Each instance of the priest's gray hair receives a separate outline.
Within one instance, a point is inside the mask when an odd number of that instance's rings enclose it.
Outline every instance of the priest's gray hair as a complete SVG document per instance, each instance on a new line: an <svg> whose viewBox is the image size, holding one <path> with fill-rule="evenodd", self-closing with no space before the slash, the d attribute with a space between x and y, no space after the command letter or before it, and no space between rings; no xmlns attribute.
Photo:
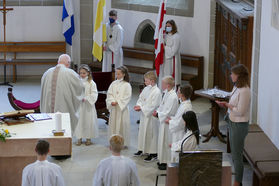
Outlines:
<svg viewBox="0 0 279 186"><path fill-rule="evenodd" d="M63 54L61 55L60 55L58 59L58 63L64 63L62 64L66 63L70 63L71 61L71 57L67 54Z"/></svg>

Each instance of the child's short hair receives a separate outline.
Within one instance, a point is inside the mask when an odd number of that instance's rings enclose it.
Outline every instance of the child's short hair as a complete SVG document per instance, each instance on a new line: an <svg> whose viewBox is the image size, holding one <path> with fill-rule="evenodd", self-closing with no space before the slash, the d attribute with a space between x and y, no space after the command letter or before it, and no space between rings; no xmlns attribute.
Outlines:
<svg viewBox="0 0 279 186"><path fill-rule="evenodd" d="M191 95L192 95L193 89L191 85L189 84L185 85L180 87L180 92L186 99L190 99Z"/></svg>
<svg viewBox="0 0 279 186"><path fill-rule="evenodd" d="M112 10L109 12L109 16L117 16L117 11L116 10Z"/></svg>
<svg viewBox="0 0 279 186"><path fill-rule="evenodd" d="M83 69L87 71L88 73L88 82L91 82L92 78L93 80L92 76L92 72L90 68L87 64L81 64L79 68L78 73L80 73L80 70Z"/></svg>
<svg viewBox="0 0 279 186"><path fill-rule="evenodd" d="M163 82L164 81L169 85L173 87L175 86L175 81L173 77L171 76L166 76L163 78Z"/></svg>
<svg viewBox="0 0 279 186"><path fill-rule="evenodd" d="M35 149L38 155L47 155L49 151L49 142L45 141L47 140L39 139L36 145Z"/></svg>
<svg viewBox="0 0 279 186"><path fill-rule="evenodd" d="M148 71L150 72L146 72L144 75L144 78L152 80L156 83L157 81L157 77L154 71Z"/></svg>
<svg viewBox="0 0 279 186"><path fill-rule="evenodd" d="M113 152L120 153L123 148L124 144L124 138L122 136L118 135L112 135L110 138L109 142L110 142L111 149Z"/></svg>

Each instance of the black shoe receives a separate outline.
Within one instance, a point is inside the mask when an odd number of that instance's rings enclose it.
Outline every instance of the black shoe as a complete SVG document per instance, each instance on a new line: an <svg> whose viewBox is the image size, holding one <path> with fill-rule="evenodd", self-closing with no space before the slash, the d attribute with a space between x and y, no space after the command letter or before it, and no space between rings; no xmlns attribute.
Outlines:
<svg viewBox="0 0 279 186"><path fill-rule="evenodd" d="M157 154L151 154L146 158L143 160L146 162L151 162L157 159Z"/></svg>
<svg viewBox="0 0 279 186"><path fill-rule="evenodd" d="M163 163L159 165L158 168L160 170L166 170L167 168L167 164L165 163Z"/></svg>
<svg viewBox="0 0 279 186"><path fill-rule="evenodd" d="M134 153L134 156L137 157L142 155L142 151L138 151L137 153Z"/></svg>

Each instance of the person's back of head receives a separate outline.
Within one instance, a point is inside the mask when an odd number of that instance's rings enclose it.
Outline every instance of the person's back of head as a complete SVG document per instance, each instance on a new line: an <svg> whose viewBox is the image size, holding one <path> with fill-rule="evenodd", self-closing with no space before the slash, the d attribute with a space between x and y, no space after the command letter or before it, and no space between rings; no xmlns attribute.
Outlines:
<svg viewBox="0 0 279 186"><path fill-rule="evenodd" d="M38 140L38 141L35 148L36 153L40 156L47 156L47 155L49 152L49 142L48 142L45 140L42 139Z"/></svg>
<svg viewBox="0 0 279 186"><path fill-rule="evenodd" d="M185 127L186 131L187 129L193 132L196 138L197 142L198 145L199 143L199 128L197 118L195 112L191 111L188 111L182 115L182 117L185 123Z"/></svg>
<svg viewBox="0 0 279 186"><path fill-rule="evenodd" d="M71 57L67 54L63 54L59 56L58 60L58 64L62 64L66 66L68 69L70 67L71 61Z"/></svg>
<svg viewBox="0 0 279 186"><path fill-rule="evenodd" d="M122 149L123 149L124 143L124 138L122 136L118 135L112 135L110 138L109 143L110 141L110 148L113 153L115 153L120 154Z"/></svg>

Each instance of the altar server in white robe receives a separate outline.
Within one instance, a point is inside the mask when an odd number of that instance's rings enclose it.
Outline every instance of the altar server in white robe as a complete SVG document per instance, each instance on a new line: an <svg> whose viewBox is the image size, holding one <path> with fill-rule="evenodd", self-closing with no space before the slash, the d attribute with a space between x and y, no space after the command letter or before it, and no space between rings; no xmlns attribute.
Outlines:
<svg viewBox="0 0 279 186"><path fill-rule="evenodd" d="M113 135L110 139L110 149L112 154L113 155L109 157L102 160L99 164L95 173L93 180L93 186L138 186L140 185L136 164L129 158L122 156L121 155L121 151L123 148L124 143L124 139L119 135Z"/></svg>
<svg viewBox="0 0 279 186"><path fill-rule="evenodd" d="M156 159L157 155L158 129L158 120L151 114L159 107L162 97L160 89L157 86L157 79L156 75L154 71L148 71L144 76L145 84L146 86L141 93L134 109L136 111L141 112L139 129L138 140L138 152L133 155L136 156L140 156L148 152L149 156L143 160L146 162L150 162Z"/></svg>
<svg viewBox="0 0 279 186"><path fill-rule="evenodd" d="M120 67L116 69L116 76L117 80L113 81L109 87L107 94L106 104L108 109L110 113L109 120L109 136L116 134L123 136L125 143L125 147L128 147L130 140L130 117L128 105L131 99L132 92L132 88L129 82L129 76L127 67L123 66Z"/></svg>
<svg viewBox="0 0 279 186"><path fill-rule="evenodd" d="M162 83L162 88L164 92L164 95L160 105L156 112L154 110L153 116L159 117L158 118L160 123L159 126L158 147L158 167L161 171L166 169L167 162L169 162L171 157L170 154L169 144L171 143L171 138L169 130L169 125L167 125L165 121L169 117L175 116L175 114L178 108L178 98L174 88L175 84L174 80L172 76L167 76L163 78Z"/></svg>
<svg viewBox="0 0 279 186"><path fill-rule="evenodd" d="M198 149L199 139L199 134L200 136L198 124L197 120L196 115L193 111L189 111L185 113L182 116L185 126L185 131L183 137L179 140L171 144L170 144L172 156L171 162L178 162L179 160L179 152L181 149L182 142L183 144L183 151L193 151Z"/></svg>
<svg viewBox="0 0 279 186"><path fill-rule="evenodd" d="M76 144L76 145L80 146L82 142L82 138L86 139L85 145L91 145L91 138L97 138L99 133L96 109L95 106L95 102L97 101L98 95L97 87L95 83L92 78L92 74L91 70L88 65L84 64L82 65L81 65L79 69L79 73L85 87L85 95L80 106L79 119L77 126L75 130L75 135L78 140Z"/></svg>
<svg viewBox="0 0 279 186"><path fill-rule="evenodd" d="M124 31L122 27L117 20L117 11L112 9L109 13L109 21L106 25L107 38L107 42L104 43L103 48L103 56L102 71L105 72L111 72L112 70L112 64L114 64L115 68L116 69L121 66L123 65L123 52L122 48L123 42L123 33Z"/></svg>
<svg viewBox="0 0 279 186"><path fill-rule="evenodd" d="M180 101L180 104L175 116L171 117L168 117L165 122L167 123L165 124L169 124L169 128L172 138L172 143L176 142L182 139L184 135L185 131L185 125L183 120L182 115L188 111L192 110L192 106L190 98L192 94L192 90L193 90L191 85L185 85L181 87L180 86L177 93Z"/></svg>
<svg viewBox="0 0 279 186"><path fill-rule="evenodd" d="M58 65L47 70L43 75L41 81L41 88L40 111L43 113L53 113L57 112L68 113L70 114L71 124L71 128L73 132L76 127L78 120L78 112L80 104L84 95L84 87L82 82L79 76L76 72L69 68L70 66L71 60L70 56L66 54L62 54L58 60Z"/></svg>
<svg viewBox="0 0 279 186"><path fill-rule="evenodd" d="M64 180L60 166L57 165L48 161L47 157L49 150L49 144L47 141L43 140L39 140L37 143L35 150L37 154L37 161L33 163L28 165L23 169L22 178L22 186L64 186Z"/></svg>
<svg viewBox="0 0 279 186"><path fill-rule="evenodd" d="M168 75L171 75L175 80L175 84L177 88L181 83L181 58L180 54L181 42L181 38L179 34L178 33L176 24L174 20L167 20L165 29L166 33L164 36L164 61L162 65L160 66L159 83L161 83L162 78L163 78Z"/></svg>

